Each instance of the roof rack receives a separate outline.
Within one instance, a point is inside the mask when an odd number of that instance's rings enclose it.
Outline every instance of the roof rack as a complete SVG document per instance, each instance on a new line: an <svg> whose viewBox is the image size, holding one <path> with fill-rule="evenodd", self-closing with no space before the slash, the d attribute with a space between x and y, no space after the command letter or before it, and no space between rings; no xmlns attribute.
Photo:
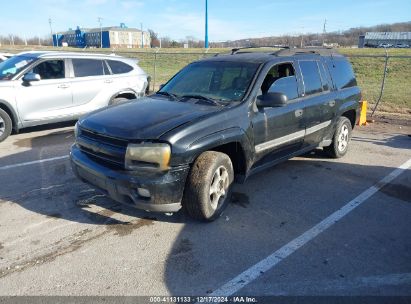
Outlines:
<svg viewBox="0 0 411 304"><path fill-rule="evenodd" d="M267 48L276 48L287 49L291 48L289 46L275 45L271 45L269 46L255 46L243 47L233 48L231 51L231 55L237 54L239 50L250 49Z"/></svg>
<svg viewBox="0 0 411 304"><path fill-rule="evenodd" d="M303 55L312 54L327 56L340 55L335 49L326 47L307 47L303 48L294 48L282 49L272 53L272 55L281 56Z"/></svg>

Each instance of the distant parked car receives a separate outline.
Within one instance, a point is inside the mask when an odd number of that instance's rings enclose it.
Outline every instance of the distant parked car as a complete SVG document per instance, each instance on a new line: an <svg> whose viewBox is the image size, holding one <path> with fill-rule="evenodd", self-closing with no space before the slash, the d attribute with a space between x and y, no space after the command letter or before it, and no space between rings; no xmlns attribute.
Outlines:
<svg viewBox="0 0 411 304"><path fill-rule="evenodd" d="M411 47L407 44L403 43L398 43L400 44L396 44L395 47L396 48L407 48Z"/></svg>
<svg viewBox="0 0 411 304"><path fill-rule="evenodd" d="M8 53L0 53L0 63L4 61L13 56L14 56L14 54Z"/></svg>
<svg viewBox="0 0 411 304"><path fill-rule="evenodd" d="M391 48L394 46L392 44L386 43L382 43L378 45L378 48Z"/></svg>
<svg viewBox="0 0 411 304"><path fill-rule="evenodd" d="M144 96L148 85L148 76L137 64L138 60L112 55L104 55L77 53L55 52L31 52L21 53L0 64L0 142L9 136L12 130L16 131L26 127L56 122L73 120L88 112L110 105Z"/></svg>

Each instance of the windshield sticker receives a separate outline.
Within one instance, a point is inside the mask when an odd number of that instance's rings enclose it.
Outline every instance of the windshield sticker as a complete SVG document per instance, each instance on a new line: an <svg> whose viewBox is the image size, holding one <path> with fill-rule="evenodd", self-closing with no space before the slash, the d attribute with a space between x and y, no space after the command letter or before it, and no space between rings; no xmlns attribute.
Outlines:
<svg viewBox="0 0 411 304"><path fill-rule="evenodd" d="M27 60L23 60L21 61L16 63L15 66L17 68L21 68L28 64L28 61Z"/></svg>

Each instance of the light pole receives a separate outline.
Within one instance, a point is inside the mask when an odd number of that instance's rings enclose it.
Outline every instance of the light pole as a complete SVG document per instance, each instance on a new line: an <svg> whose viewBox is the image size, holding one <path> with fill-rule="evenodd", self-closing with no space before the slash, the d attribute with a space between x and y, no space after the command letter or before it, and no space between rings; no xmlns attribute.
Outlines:
<svg viewBox="0 0 411 304"><path fill-rule="evenodd" d="M209 48L208 33L208 0L205 0L205 48L207 49Z"/></svg>
<svg viewBox="0 0 411 304"><path fill-rule="evenodd" d="M141 27L141 47L143 50L144 46L144 38L143 27L143 23L140 23Z"/></svg>
<svg viewBox="0 0 411 304"><path fill-rule="evenodd" d="M54 40L52 26L52 19L50 18L48 19L49 23L50 29L52 41L52 45L54 48Z"/></svg>
<svg viewBox="0 0 411 304"><path fill-rule="evenodd" d="M100 48L104 47L102 45L102 21L101 23L102 19L101 17L98 17L98 21L100 26Z"/></svg>

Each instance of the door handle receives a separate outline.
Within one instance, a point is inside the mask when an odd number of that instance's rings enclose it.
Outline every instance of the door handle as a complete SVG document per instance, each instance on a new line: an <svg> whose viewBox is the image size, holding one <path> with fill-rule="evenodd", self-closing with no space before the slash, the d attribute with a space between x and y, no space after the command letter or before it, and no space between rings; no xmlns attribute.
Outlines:
<svg viewBox="0 0 411 304"><path fill-rule="evenodd" d="M61 84L57 86L59 87L58 88L64 89L69 88L69 85L67 84Z"/></svg>
<svg viewBox="0 0 411 304"><path fill-rule="evenodd" d="M295 116L297 117L301 117L303 114L303 110L302 109L299 109L295 110Z"/></svg>
<svg viewBox="0 0 411 304"><path fill-rule="evenodd" d="M104 80L104 83L111 83L114 81L111 79L106 79L108 80Z"/></svg>

